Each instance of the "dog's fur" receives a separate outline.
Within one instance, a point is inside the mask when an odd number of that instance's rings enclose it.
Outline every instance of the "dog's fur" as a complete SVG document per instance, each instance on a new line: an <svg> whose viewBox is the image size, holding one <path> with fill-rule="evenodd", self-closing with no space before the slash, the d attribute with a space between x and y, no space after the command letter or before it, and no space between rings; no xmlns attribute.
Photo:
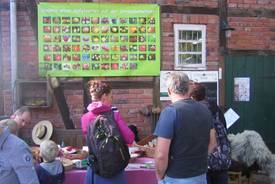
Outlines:
<svg viewBox="0 0 275 184"><path fill-rule="evenodd" d="M231 155L232 159L242 163L246 165L248 167L252 165L253 163L257 163L260 168L268 173L271 183L271 184L275 184L275 158L264 142L262 138L256 131L250 130L246 130L241 133L235 134L237 135L232 134L228 134L228 138L231 144L232 151Z"/></svg>

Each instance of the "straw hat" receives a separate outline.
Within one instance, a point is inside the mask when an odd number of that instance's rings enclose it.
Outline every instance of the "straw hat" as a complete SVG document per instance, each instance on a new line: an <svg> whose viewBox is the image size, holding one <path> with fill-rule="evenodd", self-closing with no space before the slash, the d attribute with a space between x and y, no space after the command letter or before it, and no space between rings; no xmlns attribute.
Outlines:
<svg viewBox="0 0 275 184"><path fill-rule="evenodd" d="M43 120L39 122L33 127L32 134L32 138L34 143L38 145L39 145L45 140L49 140L51 137L53 133L53 126L51 122L47 120Z"/></svg>

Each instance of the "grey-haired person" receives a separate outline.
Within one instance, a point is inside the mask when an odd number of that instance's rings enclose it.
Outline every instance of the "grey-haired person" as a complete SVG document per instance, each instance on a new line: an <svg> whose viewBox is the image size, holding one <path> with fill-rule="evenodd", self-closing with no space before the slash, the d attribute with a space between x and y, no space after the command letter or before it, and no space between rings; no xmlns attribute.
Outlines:
<svg viewBox="0 0 275 184"><path fill-rule="evenodd" d="M0 183L3 184L39 184L38 178L34 168L32 154L27 144L22 140L16 136L10 133L9 129L6 127L0 126Z"/></svg>
<svg viewBox="0 0 275 184"><path fill-rule="evenodd" d="M40 155L43 160L43 162L36 166L36 170L39 180L40 184L62 184L64 181L65 174L64 173L65 171L63 166L60 160L56 159L58 155L59 151L59 149L57 145L54 141L48 140L44 140L40 145Z"/></svg>
<svg viewBox="0 0 275 184"><path fill-rule="evenodd" d="M156 172L157 179L159 184L165 183L166 184L206 184L207 160L209 143L212 144L216 143L213 136L210 136L210 131L213 125L211 115L208 109L203 105L189 97L189 77L183 73L171 72L166 79L168 90L168 94L172 103L163 109L156 126L154 134L157 136L157 142L155 154Z"/></svg>

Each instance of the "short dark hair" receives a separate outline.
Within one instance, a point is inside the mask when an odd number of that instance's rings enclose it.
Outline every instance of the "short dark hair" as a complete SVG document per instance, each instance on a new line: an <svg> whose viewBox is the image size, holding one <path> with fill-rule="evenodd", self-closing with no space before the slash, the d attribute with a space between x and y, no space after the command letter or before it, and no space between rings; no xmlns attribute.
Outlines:
<svg viewBox="0 0 275 184"><path fill-rule="evenodd" d="M206 95L206 90L205 86L199 83L193 83L191 87L190 94L191 97L197 101L200 101L205 99Z"/></svg>

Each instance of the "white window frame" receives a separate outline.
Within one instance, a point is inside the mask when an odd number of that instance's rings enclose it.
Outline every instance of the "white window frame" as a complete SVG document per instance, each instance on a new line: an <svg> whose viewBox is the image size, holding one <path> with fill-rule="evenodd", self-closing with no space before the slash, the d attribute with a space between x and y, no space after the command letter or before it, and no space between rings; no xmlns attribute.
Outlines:
<svg viewBox="0 0 275 184"><path fill-rule="evenodd" d="M174 33L175 53L175 58L174 69L177 70L205 70L206 68L206 25L186 24L174 24ZM202 62L198 64L179 64L179 54L198 54L198 52L179 52L179 43L181 42L179 39L179 31L186 31L201 31L201 38L203 38L199 41L202 43L201 54ZM186 40L182 40L182 42L191 42L187 40Z"/></svg>

